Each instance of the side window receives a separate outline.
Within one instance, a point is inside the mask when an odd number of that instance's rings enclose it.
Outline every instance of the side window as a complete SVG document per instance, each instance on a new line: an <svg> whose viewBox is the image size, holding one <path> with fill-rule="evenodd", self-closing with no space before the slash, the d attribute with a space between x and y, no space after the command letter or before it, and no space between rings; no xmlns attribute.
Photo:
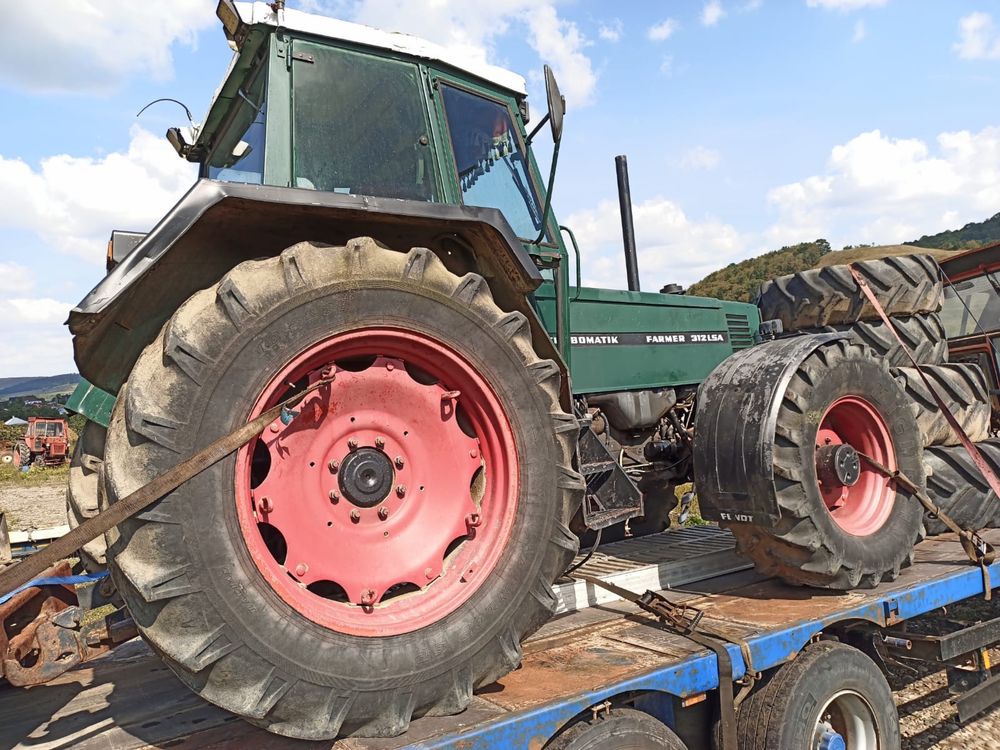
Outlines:
<svg viewBox="0 0 1000 750"><path fill-rule="evenodd" d="M252 184L263 184L266 106L266 81L265 66L261 65L258 73L249 86L243 89L234 115L219 139L206 163L208 177L215 180Z"/></svg>
<svg viewBox="0 0 1000 750"><path fill-rule="evenodd" d="M519 238L530 240L537 238L542 226L540 201L531 179L525 154L508 108L501 103L442 83L444 109L464 204L471 206L499 208Z"/></svg>

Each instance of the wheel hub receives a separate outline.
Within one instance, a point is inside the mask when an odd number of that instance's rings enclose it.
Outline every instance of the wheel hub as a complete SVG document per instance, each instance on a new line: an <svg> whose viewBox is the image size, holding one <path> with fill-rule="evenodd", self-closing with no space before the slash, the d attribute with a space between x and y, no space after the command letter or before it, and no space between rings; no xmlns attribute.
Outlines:
<svg viewBox="0 0 1000 750"><path fill-rule="evenodd" d="M392 463L384 453L376 448L364 447L351 452L340 463L338 474L338 484L341 492L348 501L361 508L370 508L379 504L388 496L393 484L395 475Z"/></svg>
<svg viewBox="0 0 1000 750"><path fill-rule="evenodd" d="M820 479L824 486L831 486L851 487L858 483L860 476L860 459L854 447L848 444L832 444L820 446L817 452L817 468Z"/></svg>

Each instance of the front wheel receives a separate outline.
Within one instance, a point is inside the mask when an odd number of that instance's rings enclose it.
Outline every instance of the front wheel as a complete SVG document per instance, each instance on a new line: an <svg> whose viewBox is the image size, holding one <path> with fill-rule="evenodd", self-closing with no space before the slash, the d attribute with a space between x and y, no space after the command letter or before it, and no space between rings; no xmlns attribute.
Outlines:
<svg viewBox="0 0 1000 750"><path fill-rule="evenodd" d="M277 258L240 264L214 288L196 294L181 307L139 359L119 400L108 431L104 471L109 501L115 502L182 459L312 383L328 381L252 442L121 526L108 563L142 633L186 684L207 699L279 734L311 739L399 735L413 715L454 713L465 709L474 687L495 681L520 663L520 641L548 618L556 604L551 588L578 548L567 524L580 501L583 483L572 467L577 423L559 405L560 369L536 356L525 316L500 311L480 275L455 276L427 249L396 252L361 238L341 248L299 244Z"/></svg>

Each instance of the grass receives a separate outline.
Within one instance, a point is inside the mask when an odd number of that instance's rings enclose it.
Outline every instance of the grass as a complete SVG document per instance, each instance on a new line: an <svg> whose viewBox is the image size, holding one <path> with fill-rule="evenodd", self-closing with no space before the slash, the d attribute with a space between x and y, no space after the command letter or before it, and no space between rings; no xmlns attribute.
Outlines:
<svg viewBox="0 0 1000 750"><path fill-rule="evenodd" d="M0 468L0 487L9 486L34 486L52 483L64 483L68 481L69 463L60 466L40 468L33 467L27 472L22 472L15 468L7 466Z"/></svg>
<svg viewBox="0 0 1000 750"><path fill-rule="evenodd" d="M689 509L689 515L687 520L683 525L688 527L708 525L712 522L707 521L701 517L697 496L696 495ZM692 489L692 483L687 483L676 486L675 493L679 501L683 494ZM681 510L680 505L671 512L672 526L676 527L679 526L678 520Z"/></svg>

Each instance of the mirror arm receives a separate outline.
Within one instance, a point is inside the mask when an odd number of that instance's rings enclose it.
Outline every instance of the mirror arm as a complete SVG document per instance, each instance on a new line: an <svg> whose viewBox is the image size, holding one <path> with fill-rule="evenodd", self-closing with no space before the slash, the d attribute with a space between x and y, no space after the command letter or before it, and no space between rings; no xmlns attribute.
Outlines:
<svg viewBox="0 0 1000 750"><path fill-rule="evenodd" d="M541 119L528 135L526 139L526 145L531 145L532 141L534 137L545 123L549 121L550 117L550 113L547 112L545 116Z"/></svg>
<svg viewBox="0 0 1000 750"><path fill-rule="evenodd" d="M560 141L555 141L552 160L542 215L541 229L538 236L532 244L537 245L541 243L545 235L550 216L551 208L551 198L554 182L560 147Z"/></svg>

